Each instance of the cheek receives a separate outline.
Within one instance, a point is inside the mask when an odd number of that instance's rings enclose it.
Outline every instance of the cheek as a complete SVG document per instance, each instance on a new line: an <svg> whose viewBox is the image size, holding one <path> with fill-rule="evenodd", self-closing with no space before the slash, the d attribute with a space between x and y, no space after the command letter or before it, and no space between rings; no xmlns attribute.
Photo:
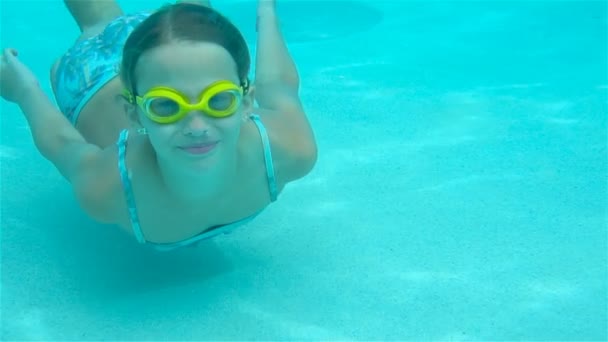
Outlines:
<svg viewBox="0 0 608 342"><path fill-rule="evenodd" d="M239 135L241 127L245 120L242 113L238 112L233 115L227 118L221 119L216 122L216 127L221 131L223 135L230 136L236 135L237 136Z"/></svg>
<svg viewBox="0 0 608 342"><path fill-rule="evenodd" d="M162 149L162 146L166 146L169 142L170 138L173 134L174 129L170 126L145 125L148 133L148 137L152 145L156 149Z"/></svg>

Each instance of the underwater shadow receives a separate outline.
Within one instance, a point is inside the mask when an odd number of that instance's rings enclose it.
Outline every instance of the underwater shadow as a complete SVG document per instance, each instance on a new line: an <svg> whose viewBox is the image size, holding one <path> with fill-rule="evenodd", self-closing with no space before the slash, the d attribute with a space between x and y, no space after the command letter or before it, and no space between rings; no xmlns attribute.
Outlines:
<svg viewBox="0 0 608 342"><path fill-rule="evenodd" d="M86 216L75 201L72 194L68 193L46 193L47 198L40 196L32 206L40 208L45 203L54 202L57 206L51 211L42 209L36 216L36 222L52 222L53 229L42 229L47 251L57 274L70 284L78 284L83 295L97 298L104 297L108 298L125 297L135 293L153 292L175 287L179 287L194 283L202 283L232 270L233 266L213 241L205 241L196 247L188 247L169 252L159 252L146 245L139 245L132 236L124 232L117 226L97 223Z"/></svg>

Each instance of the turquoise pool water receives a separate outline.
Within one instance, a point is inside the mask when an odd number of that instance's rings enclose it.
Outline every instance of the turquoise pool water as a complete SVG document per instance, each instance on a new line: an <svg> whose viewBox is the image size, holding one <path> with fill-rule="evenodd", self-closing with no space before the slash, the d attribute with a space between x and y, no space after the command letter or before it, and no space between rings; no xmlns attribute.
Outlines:
<svg viewBox="0 0 608 342"><path fill-rule="evenodd" d="M598 340L608 340L607 174L608 54L606 1L400 1L372 2L278 1L285 34L302 76L302 97L319 143L319 161L312 174L288 187L277 202L246 228L190 249L167 254L147 251L113 227L94 223L80 211L66 182L36 151L23 116L13 104L1 103L1 339L6 340ZM0 1L2 47L16 47L51 95L48 76L50 64L77 38L77 27L60 1ZM231 17L254 44L254 3L216 1L216 7ZM162 1L120 1L126 11L157 7Z"/></svg>

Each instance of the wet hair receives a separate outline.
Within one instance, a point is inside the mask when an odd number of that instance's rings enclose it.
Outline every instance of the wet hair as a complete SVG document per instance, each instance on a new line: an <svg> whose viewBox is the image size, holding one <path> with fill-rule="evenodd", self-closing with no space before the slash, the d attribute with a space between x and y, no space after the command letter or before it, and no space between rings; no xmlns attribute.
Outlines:
<svg viewBox="0 0 608 342"><path fill-rule="evenodd" d="M246 41L238 29L228 19L212 8L200 5L188 3L178 3L164 6L144 20L129 36L123 49L120 77L125 87L132 95L136 94L135 68L140 57L146 52L152 49L174 41L205 42L215 43L228 51L236 63L238 76L242 87L247 92L249 85L248 75L250 67L250 56Z"/></svg>

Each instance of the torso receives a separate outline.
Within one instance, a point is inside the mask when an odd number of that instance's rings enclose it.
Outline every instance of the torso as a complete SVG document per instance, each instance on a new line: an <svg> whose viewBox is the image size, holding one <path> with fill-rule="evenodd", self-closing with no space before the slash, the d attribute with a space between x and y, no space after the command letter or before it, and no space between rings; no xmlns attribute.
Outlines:
<svg viewBox="0 0 608 342"><path fill-rule="evenodd" d="M177 242L199 234L214 227L235 222L254 214L266 207L271 202L263 155L262 146L256 126L252 123L243 127L243 134L248 136L242 138L249 140L249 149L254 153L249 153L242 162L235 179L234 187L216 200L205 203L186 203L177 199L166 189L158 168L151 168L150 165L155 165L154 155L144 137L134 135L129 139L127 151L127 167L132 176L131 181L138 214L139 222L147 240L151 242L168 243ZM126 200L122 200L124 209L117 218L117 223L128 231L132 231L131 221L127 209ZM122 184L118 184L122 195ZM250 146L260 146L255 149Z"/></svg>

